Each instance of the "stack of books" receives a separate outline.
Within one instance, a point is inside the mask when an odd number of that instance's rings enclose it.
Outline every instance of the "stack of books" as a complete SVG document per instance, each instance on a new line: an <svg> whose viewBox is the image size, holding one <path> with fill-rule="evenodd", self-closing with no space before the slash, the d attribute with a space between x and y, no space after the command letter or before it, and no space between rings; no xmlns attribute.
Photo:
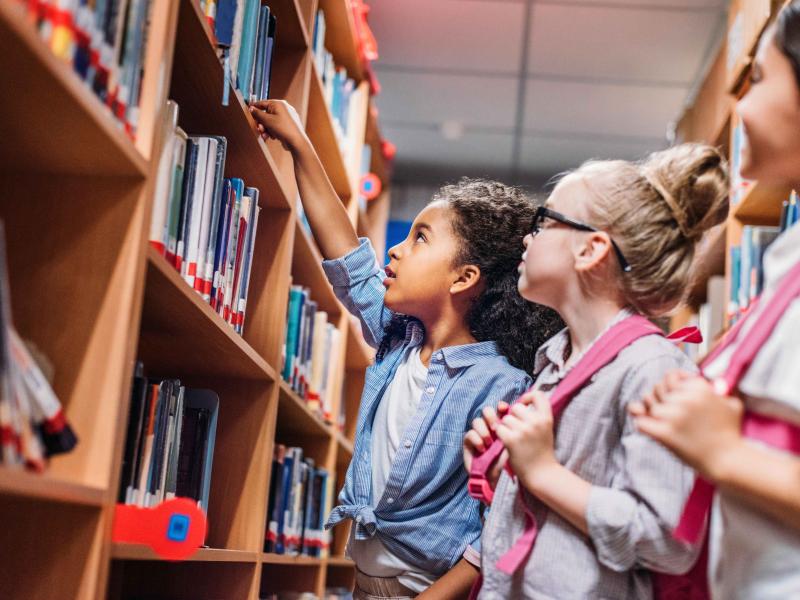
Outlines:
<svg viewBox="0 0 800 600"><path fill-rule="evenodd" d="M220 136L188 136L177 124L178 106L171 100L166 114L168 135L160 156L149 242L181 273L187 283L241 335L243 330L247 297L260 209L258 188L246 187L244 180L237 178L224 178L227 140Z"/></svg>
<svg viewBox="0 0 800 600"><path fill-rule="evenodd" d="M341 347L342 341L340 332L335 325L329 322L327 313L318 309L317 303L311 299L309 289L294 285L290 288L287 323L287 333L284 347L282 377L300 397L306 401L310 409L316 412L327 422L331 422L333 418L332 411L333 401L336 389L336 375L340 369L342 357Z"/></svg>
<svg viewBox="0 0 800 600"><path fill-rule="evenodd" d="M303 449L276 444L274 449L264 550L271 553L317 557L327 557L329 547L328 534L324 529L324 523L331 509L333 482L327 470L315 467L313 459L303 457Z"/></svg>
<svg viewBox="0 0 800 600"><path fill-rule="evenodd" d="M178 497L194 499L200 508L207 512L220 399L213 391L185 388L178 379L153 379L145 377L142 364L138 362L133 383L119 498L121 503L151 508L163 501Z"/></svg>
<svg viewBox="0 0 800 600"><path fill-rule="evenodd" d="M75 72L111 111L131 137L135 137L136 130L151 0L96 0L89 2L74 0L40 0L36 2L18 0L19 4L25 6L41 37L57 57L70 64Z"/></svg>
<svg viewBox="0 0 800 600"><path fill-rule="evenodd" d="M216 38L220 57L225 68L226 76L247 102L253 102L268 99L269 93L276 34L276 18L270 7L259 0L199 0L201 9L205 15Z"/></svg>

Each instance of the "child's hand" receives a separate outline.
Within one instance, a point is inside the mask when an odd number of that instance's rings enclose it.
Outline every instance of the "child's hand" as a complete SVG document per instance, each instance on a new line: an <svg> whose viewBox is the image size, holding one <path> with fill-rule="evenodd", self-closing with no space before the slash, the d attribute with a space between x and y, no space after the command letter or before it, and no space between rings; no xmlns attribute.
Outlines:
<svg viewBox="0 0 800 600"><path fill-rule="evenodd" d="M667 375L642 402L630 405L629 411L634 417L639 430L664 445L685 462L710 479L715 480L730 450L741 442L741 425L743 413L743 404L739 398L717 395L711 383L700 376L676 371Z"/></svg>
<svg viewBox="0 0 800 600"><path fill-rule="evenodd" d="M309 142L297 112L290 104L283 100L266 100L252 103L249 109L257 124L258 130L262 137L279 140L285 149L293 153Z"/></svg>
<svg viewBox="0 0 800 600"><path fill-rule="evenodd" d="M535 488L535 477L544 474L549 467L560 466L555 457L553 427L553 417L548 395L538 391L529 391L521 397L497 426L496 431L498 438L502 440L508 451L510 464L517 476L524 480L529 489Z"/></svg>
<svg viewBox="0 0 800 600"><path fill-rule="evenodd" d="M473 420L471 429L464 438L464 462L468 473L471 469L473 459L486 451L493 442L494 438L492 434L499 422L498 412L505 414L509 409L508 403L500 401L497 413L492 407L485 407L482 412L483 417ZM490 484L494 488L508 459L508 452L504 450L487 474L487 478Z"/></svg>

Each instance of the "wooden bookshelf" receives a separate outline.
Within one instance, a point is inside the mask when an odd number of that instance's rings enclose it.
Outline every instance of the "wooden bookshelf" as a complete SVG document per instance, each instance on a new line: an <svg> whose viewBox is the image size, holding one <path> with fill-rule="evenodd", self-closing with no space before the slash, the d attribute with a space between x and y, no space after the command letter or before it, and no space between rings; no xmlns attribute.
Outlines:
<svg viewBox="0 0 800 600"><path fill-rule="evenodd" d="M223 74L210 29L195 0L153 0L142 87L138 134L133 141L66 63L54 57L16 1L0 0L0 63L15 87L0 99L0 125L3 129L0 216L5 223L14 322L21 335L35 343L55 366L54 387L80 440L76 450L54 460L43 475L0 467L0 510L4 524L0 547L16 549L2 554L0 581L3 597L33 599L131 599L144 597L254 599L273 591L310 591L321 597L327 586L352 586L353 564L342 555L348 533L343 527L331 539L330 558L293 557L262 552L274 443L296 445L337 478L337 491L350 461L364 373L375 356L326 281L319 250L298 217L292 159L278 143L261 140L242 96L231 89L228 106L222 106ZM380 135L370 104L355 39L349 0L270 0L278 21L271 96L288 99L296 108L355 226L383 253L389 198L389 179L379 151ZM138 358L149 376L178 377L184 385L217 391L220 405L208 515L207 545L183 562L164 561L146 546L111 542L110 532L119 485L133 365ZM228 141L225 177L239 177L260 190L260 215L243 336L236 334L147 241L159 152L163 142L162 115L167 98L179 103L179 124L187 133L224 135ZM335 388L344 390L333 401L333 420L345 408L343 427L325 421L280 378L290 284L309 286L313 298L341 332L342 354ZM341 152L310 47L314 16L320 6L327 12L326 45L358 84L355 125L348 131L349 152ZM379 203L360 209L356 195L361 143L373 146L372 170L378 172L386 190Z"/></svg>
<svg viewBox="0 0 800 600"><path fill-rule="evenodd" d="M782 0L732 0L729 12L728 34L699 91L692 106L688 107L677 125L678 141L698 141L712 144L721 148L731 162L734 131L739 119L735 112L735 103L748 89L748 74L763 33L786 2ZM688 307L673 318L672 328L679 326L694 318L699 305L706 301L707 280L716 275L724 275L730 291L731 269L731 247L740 244L743 227L747 225L778 225L782 201L788 199L790 187L767 186L759 182L750 182L738 201L731 204L728 219L724 224L709 232L699 246L693 269L693 278Z"/></svg>

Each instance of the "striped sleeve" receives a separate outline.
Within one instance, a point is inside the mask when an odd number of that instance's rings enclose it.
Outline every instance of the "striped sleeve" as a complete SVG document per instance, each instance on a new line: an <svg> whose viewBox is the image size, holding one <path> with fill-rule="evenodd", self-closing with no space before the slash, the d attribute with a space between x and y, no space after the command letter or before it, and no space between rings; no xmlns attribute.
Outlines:
<svg viewBox="0 0 800 600"><path fill-rule="evenodd" d="M349 311L359 319L365 339L372 347L377 348L382 340L385 325L390 321L393 313L384 306L385 289L383 285L385 273L379 268L375 252L368 238L361 238L359 246L348 254L340 258L323 261L322 265L328 279L332 285L337 298L344 304Z"/></svg>

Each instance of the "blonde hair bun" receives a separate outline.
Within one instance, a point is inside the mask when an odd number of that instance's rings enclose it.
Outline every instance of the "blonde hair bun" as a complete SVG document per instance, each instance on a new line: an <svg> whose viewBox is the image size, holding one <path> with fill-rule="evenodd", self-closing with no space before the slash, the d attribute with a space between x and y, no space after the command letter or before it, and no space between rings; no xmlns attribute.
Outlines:
<svg viewBox="0 0 800 600"><path fill-rule="evenodd" d="M701 144L684 144L650 154L640 165L642 175L667 204L680 230L687 238L698 239L707 230L725 220L728 210L729 177L726 160L716 148Z"/></svg>

